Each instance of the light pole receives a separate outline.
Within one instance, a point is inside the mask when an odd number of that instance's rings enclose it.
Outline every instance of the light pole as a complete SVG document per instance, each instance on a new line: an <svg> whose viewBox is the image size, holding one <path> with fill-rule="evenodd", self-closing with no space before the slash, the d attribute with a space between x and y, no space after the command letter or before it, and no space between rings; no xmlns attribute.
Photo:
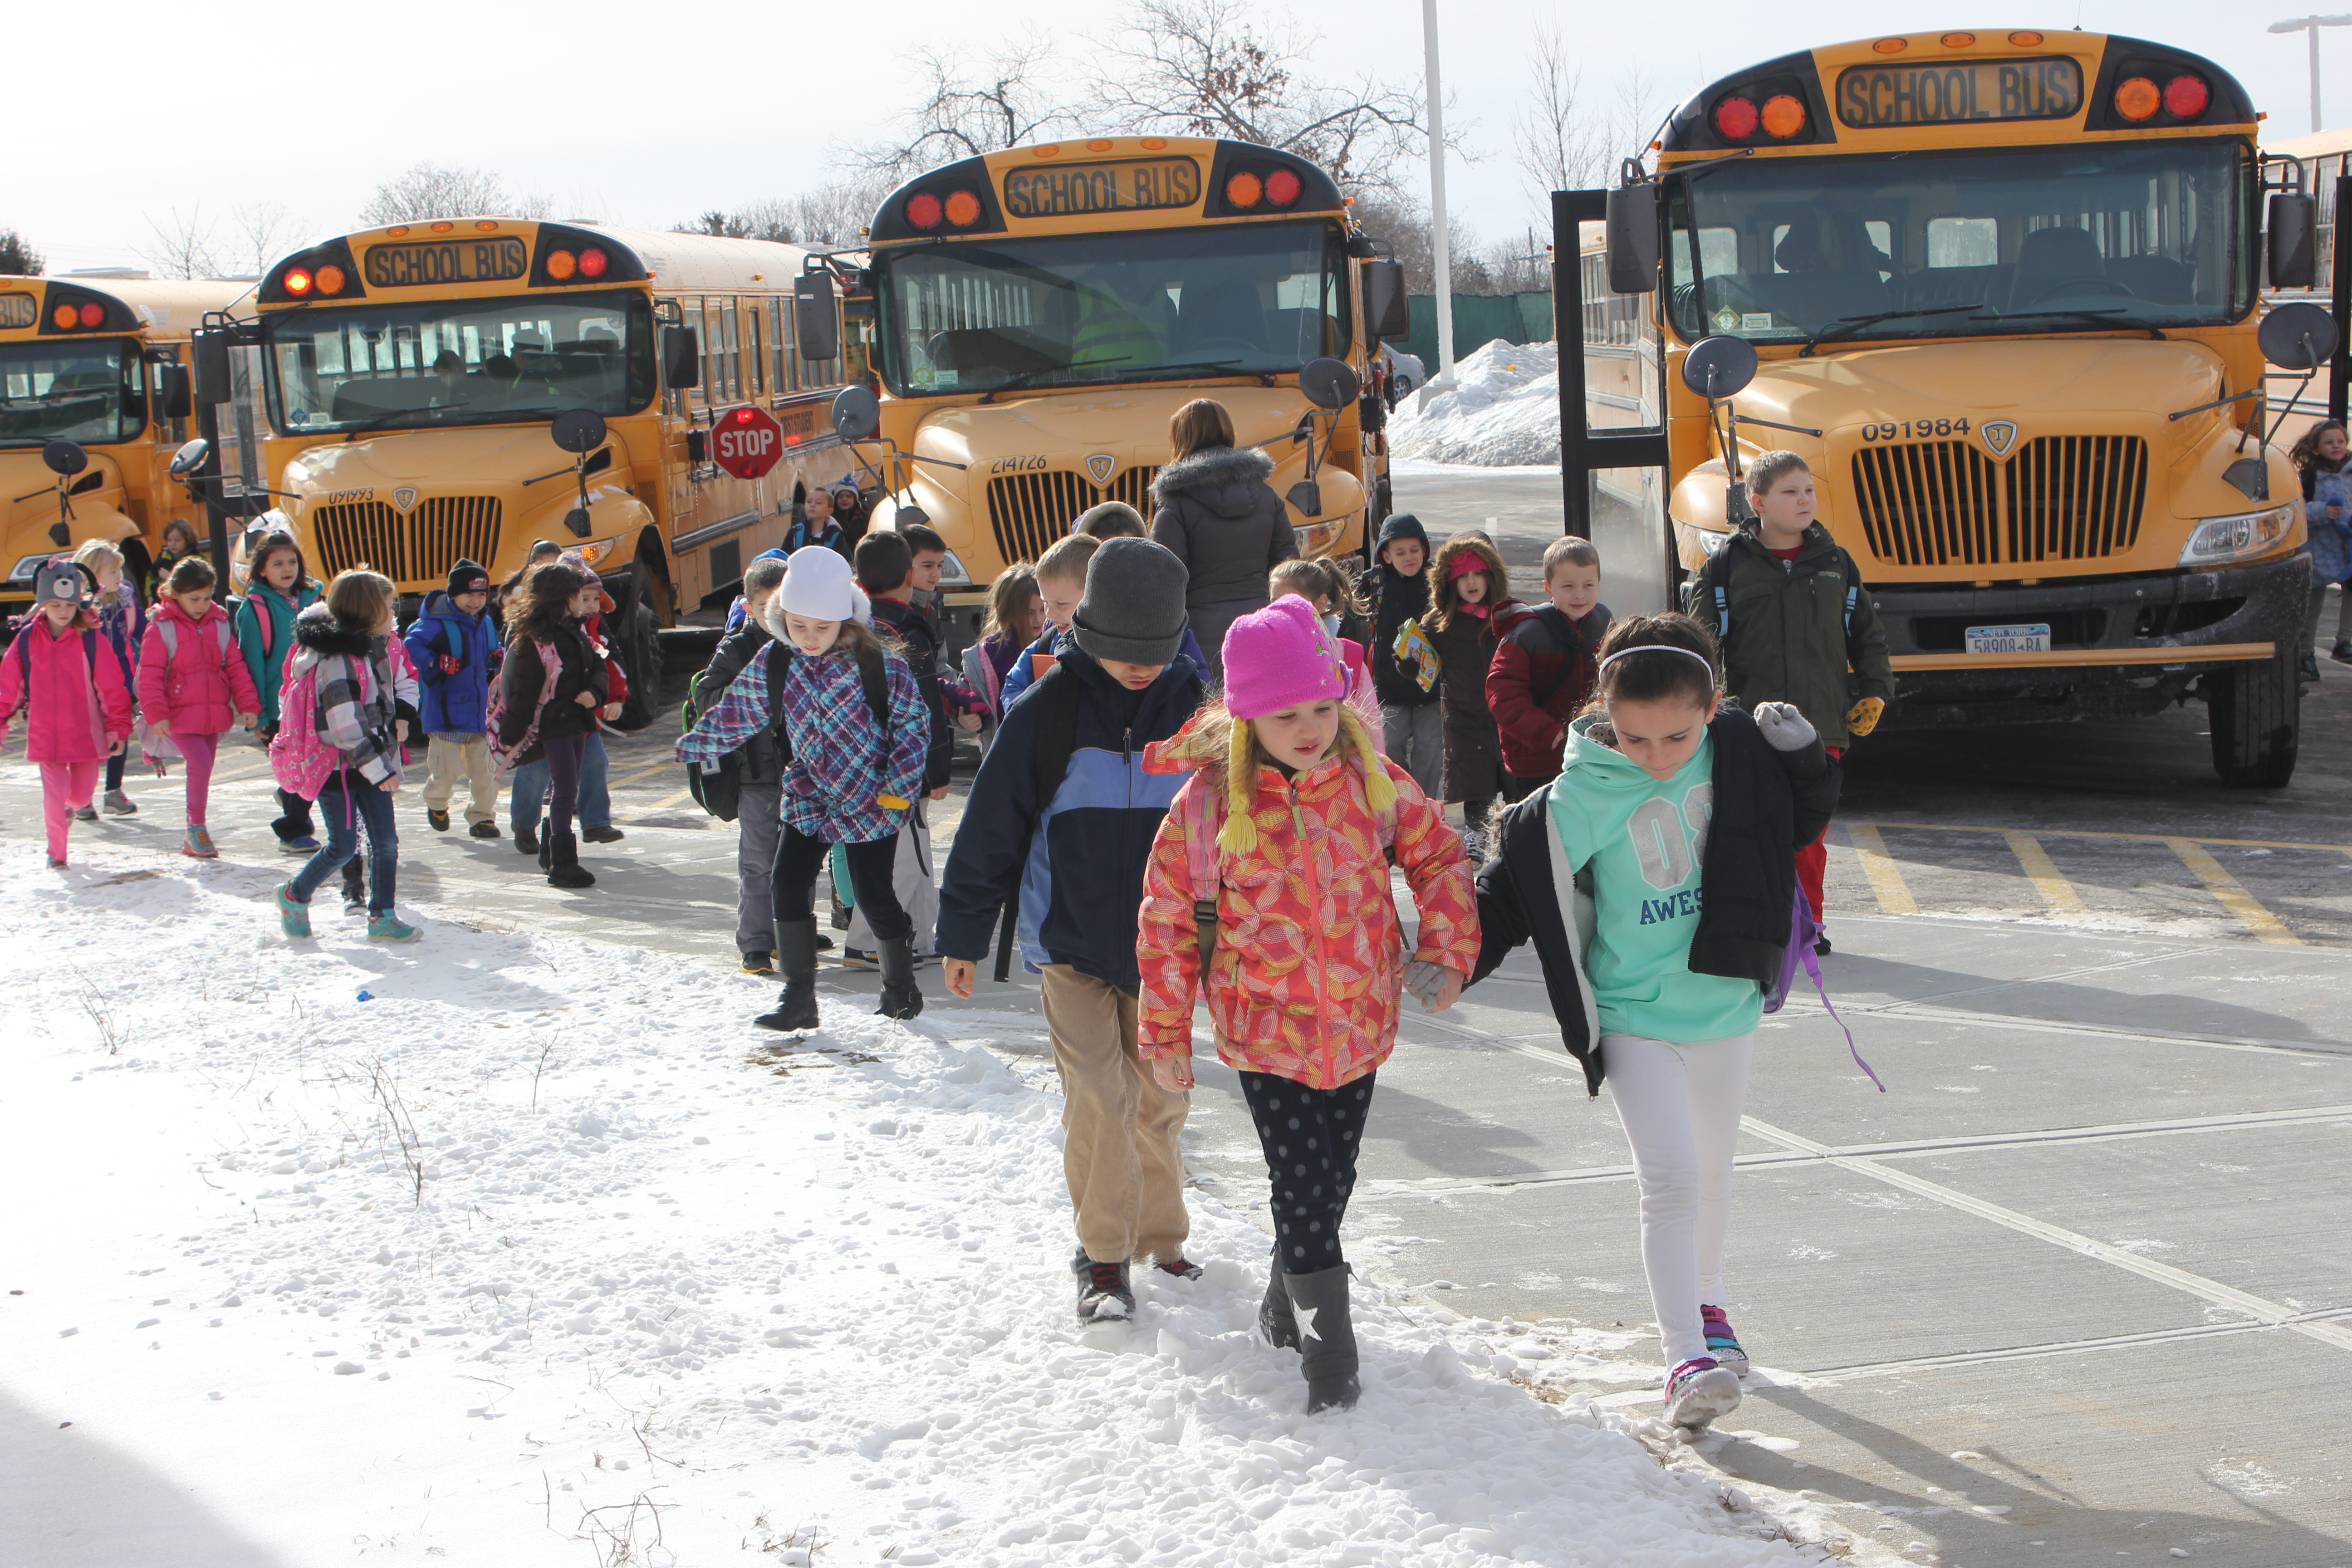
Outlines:
<svg viewBox="0 0 2352 1568"><path fill-rule="evenodd" d="M2352 15L2314 16L2273 23L2267 30L2273 34L2284 34L2298 31L2305 31L2308 38L2310 86L2310 131L2315 134L2322 129L2322 112L2318 31L2323 27L2352 25Z"/></svg>
<svg viewBox="0 0 2352 1568"><path fill-rule="evenodd" d="M1425 49L1425 93L1429 129L1429 150L1432 206L1433 279L1440 365L1437 374L1421 389L1415 406L1425 409L1431 397L1454 386L1454 324L1451 311L1450 248L1444 187L1444 153L1436 0L1423 0Z"/></svg>

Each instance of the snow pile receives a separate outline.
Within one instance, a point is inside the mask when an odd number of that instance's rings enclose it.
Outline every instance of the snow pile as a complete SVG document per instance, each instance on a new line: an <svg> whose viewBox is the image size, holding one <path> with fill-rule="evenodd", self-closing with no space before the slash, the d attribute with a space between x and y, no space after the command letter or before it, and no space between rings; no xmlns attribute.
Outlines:
<svg viewBox="0 0 2352 1568"><path fill-rule="evenodd" d="M1266 1241L1251 1218L1195 1193L1197 1281L1142 1280L1133 1325L1081 1331L1073 1320L1057 1114L1028 1017L939 1011L912 1028L866 1016L864 999L826 996L826 1030L793 1049L747 1025L766 984L658 953L462 927L426 907L422 943L372 947L322 900L314 944L275 936L266 870L99 853L60 877L21 840L0 850L0 930L7 935L9 1276L0 1314L11 1540L47 1568L315 1565L373 1554L503 1564L762 1561L808 1564L1447 1564L1737 1565L1810 1562L1838 1533L1807 1500L1728 1489L1699 1456L1610 1407L1642 1395L1538 1397L1545 1362L1602 1343L1559 1328L1471 1323L1361 1289L1365 1398L1356 1413L1306 1419L1297 1361L1252 1332Z"/></svg>
<svg viewBox="0 0 2352 1568"><path fill-rule="evenodd" d="M1391 415L1389 427L1391 455L1407 460L1486 467L1559 464L1561 458L1556 342L1512 344L1496 339L1456 363L1456 387L1430 400L1427 409L1415 412L1416 396L1408 396Z"/></svg>

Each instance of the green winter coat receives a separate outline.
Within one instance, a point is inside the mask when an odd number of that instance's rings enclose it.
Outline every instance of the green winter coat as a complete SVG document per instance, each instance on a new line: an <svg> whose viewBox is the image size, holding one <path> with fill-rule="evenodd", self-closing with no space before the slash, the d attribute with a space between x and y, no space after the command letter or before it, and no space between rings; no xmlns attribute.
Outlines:
<svg viewBox="0 0 2352 1568"><path fill-rule="evenodd" d="M1726 689L1751 713L1763 701L1786 701L1798 707L1831 749L1851 744L1844 716L1856 700L1871 696L1891 703L1895 691L1885 632L1867 588L1859 588L1853 608L1851 668L1844 602L1848 583L1846 554L1822 525L1808 526L1795 561L1786 566L1763 545L1752 529L1736 533L1687 588L1687 613L1722 636L1722 620L1713 590L1727 571L1728 629L1723 647Z"/></svg>

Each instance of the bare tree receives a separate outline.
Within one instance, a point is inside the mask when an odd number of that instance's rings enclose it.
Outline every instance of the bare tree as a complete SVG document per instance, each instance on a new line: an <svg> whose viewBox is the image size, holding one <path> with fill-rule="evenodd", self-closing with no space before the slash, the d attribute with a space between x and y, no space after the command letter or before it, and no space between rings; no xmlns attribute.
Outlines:
<svg viewBox="0 0 2352 1568"><path fill-rule="evenodd" d="M1372 191L1357 196L1352 212L1366 235L1390 244L1394 258L1404 264L1408 293L1433 294L1433 228L1427 207L1415 196ZM1449 247L1452 258L1452 283L1455 293L1474 294L1488 291L1486 265L1481 261L1475 236L1457 215L1448 214Z"/></svg>
<svg viewBox="0 0 2352 1568"><path fill-rule="evenodd" d="M233 216L239 235L232 249L233 262L250 276L260 277L283 250L287 249L301 226L283 205L265 202L236 209Z"/></svg>
<svg viewBox="0 0 2352 1568"><path fill-rule="evenodd" d="M1046 79L1055 43L1034 32L982 60L926 47L907 57L921 69L927 80L920 101L898 119L906 134L896 140L870 146L856 155L860 167L902 179L953 161L1049 139L1059 129L1078 127L1078 117L1064 106L1066 92Z"/></svg>
<svg viewBox="0 0 2352 1568"><path fill-rule="evenodd" d="M544 196L517 196L509 193L502 176L487 170L439 166L424 161L380 185L357 216L362 226L373 227L429 219L496 215L527 218L545 217L551 205Z"/></svg>
<svg viewBox="0 0 2352 1568"><path fill-rule="evenodd" d="M681 231L765 239L820 248L857 245L892 182L879 171L868 171L793 196L755 202L735 211L711 210L690 223L675 226Z"/></svg>
<svg viewBox="0 0 2352 1568"><path fill-rule="evenodd" d="M1609 127L1601 124L1581 100L1581 78L1559 28L1539 21L1533 30L1528 64L1532 79L1529 108L1513 128L1515 156L1538 212L1548 223L1552 191L1586 188L1607 178L1613 151Z"/></svg>
<svg viewBox="0 0 2352 1568"><path fill-rule="evenodd" d="M14 276L35 277L43 274L44 259L16 229L0 229L0 274Z"/></svg>
<svg viewBox="0 0 2352 1568"><path fill-rule="evenodd" d="M1103 46L1120 68L1104 74L1094 89L1093 119L1127 128L1225 137L1288 151L1316 163L1353 190L1395 191L1399 163L1423 153L1422 100L1415 91L1367 73L1343 84L1309 76L1317 37L1299 33L1286 20L1265 26L1261 10L1243 0L1139 0L1124 24Z"/></svg>
<svg viewBox="0 0 2352 1568"><path fill-rule="evenodd" d="M152 245L136 249L156 275L170 279L205 279L218 276L221 271L212 223L202 218L200 203L184 219L174 206L166 224L145 215L155 239Z"/></svg>

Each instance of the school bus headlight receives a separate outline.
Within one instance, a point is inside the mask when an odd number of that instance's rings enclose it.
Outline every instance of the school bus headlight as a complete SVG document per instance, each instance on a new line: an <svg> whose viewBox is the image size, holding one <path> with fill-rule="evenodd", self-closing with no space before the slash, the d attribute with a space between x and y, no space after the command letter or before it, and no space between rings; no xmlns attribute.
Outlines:
<svg viewBox="0 0 2352 1568"><path fill-rule="evenodd" d="M2295 506L2289 503L2262 510L2206 519L2196 525L2184 548L2179 563L2184 567L2203 567L2262 554L2273 549L2291 533L2295 515Z"/></svg>
<svg viewBox="0 0 2352 1568"><path fill-rule="evenodd" d="M46 554L32 554L19 558L11 571L6 580L9 585L28 584L33 582L39 568L48 558Z"/></svg>
<svg viewBox="0 0 2352 1568"><path fill-rule="evenodd" d="M605 562L616 554L624 542L624 535L609 538L576 546L587 565L593 569L600 569Z"/></svg>
<svg viewBox="0 0 2352 1568"><path fill-rule="evenodd" d="M968 590L975 586L968 569L953 551L950 550L945 552L940 584L942 590Z"/></svg>

